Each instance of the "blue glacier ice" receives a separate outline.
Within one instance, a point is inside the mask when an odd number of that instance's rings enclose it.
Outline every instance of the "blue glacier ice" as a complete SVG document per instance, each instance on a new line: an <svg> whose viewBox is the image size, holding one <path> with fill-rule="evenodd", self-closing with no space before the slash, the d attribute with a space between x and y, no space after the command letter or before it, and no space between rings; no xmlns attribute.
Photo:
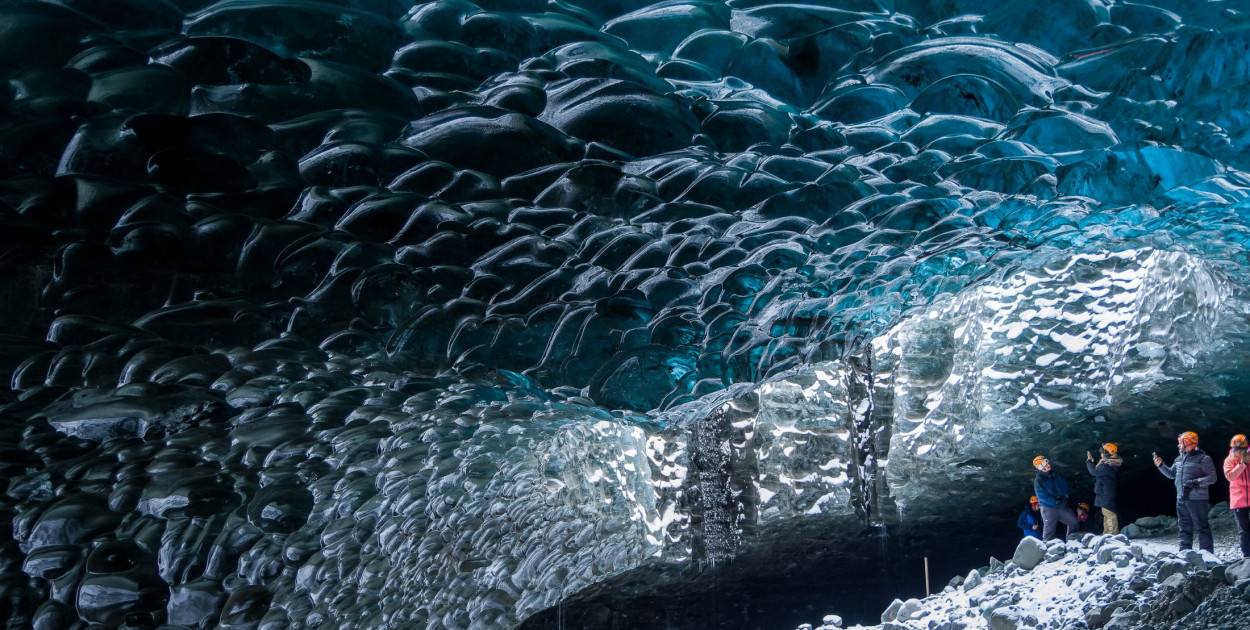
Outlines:
<svg viewBox="0 0 1250 630"><path fill-rule="evenodd" d="M0 313L0 491L0 615L10 628L326 628L765 627L816 601L871 619L905 579L888 567L937 548L954 567L963 553L990 552L961 525L967 514L1006 534L1038 451L1076 472L1082 452L1108 439L1120 443L1130 481L1146 480L1148 454L1187 428L1216 443L1245 428L1250 172L1250 13L1236 1L742 0L157 0L0 0ZM1144 484L1138 510L1158 509L1157 488Z"/></svg>

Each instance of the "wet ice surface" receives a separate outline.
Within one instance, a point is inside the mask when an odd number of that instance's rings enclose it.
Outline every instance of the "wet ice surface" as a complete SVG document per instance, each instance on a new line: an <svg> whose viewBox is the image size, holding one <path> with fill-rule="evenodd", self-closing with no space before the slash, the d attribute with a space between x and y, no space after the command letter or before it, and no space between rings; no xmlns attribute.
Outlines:
<svg viewBox="0 0 1250 630"><path fill-rule="evenodd" d="M870 524L937 528L962 510L1017 501L1016 469L1038 446L1079 454L1096 440L1120 439L1126 452L1149 453L1179 410L1219 435L1241 394L1246 323L1247 15L1229 2L924 2L612 1L90 2L55 2L0 2L0 273L5 332L0 336L3 515L13 543L0 546L7 625L295 627L512 627L590 585L644 566L707 566L803 527L849 538Z"/></svg>

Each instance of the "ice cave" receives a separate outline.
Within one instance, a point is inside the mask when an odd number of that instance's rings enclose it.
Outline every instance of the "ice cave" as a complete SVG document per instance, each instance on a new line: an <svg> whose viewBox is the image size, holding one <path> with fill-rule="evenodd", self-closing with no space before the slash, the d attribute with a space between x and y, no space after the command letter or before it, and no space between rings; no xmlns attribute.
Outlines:
<svg viewBox="0 0 1250 630"><path fill-rule="evenodd" d="M21 630L789 629L828 611L873 624L893 598L923 595L923 561L937 582L1013 552L1020 537L1013 520L1032 489L1032 457L1043 452L1090 498L1083 453L1107 440L1121 445L1123 520L1172 511L1171 488L1149 461L1187 429L1216 445L1250 429L1250 151L1250 3L1224 0L0 0L0 453L0 626Z"/></svg>

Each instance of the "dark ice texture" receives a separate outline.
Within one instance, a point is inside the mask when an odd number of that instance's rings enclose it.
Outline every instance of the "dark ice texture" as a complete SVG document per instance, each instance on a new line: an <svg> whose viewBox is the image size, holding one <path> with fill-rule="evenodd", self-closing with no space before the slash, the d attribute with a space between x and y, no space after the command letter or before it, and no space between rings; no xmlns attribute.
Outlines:
<svg viewBox="0 0 1250 630"><path fill-rule="evenodd" d="M1191 0L793 0L480 0L150 0L0 1L0 369L0 625L11 628L512 628L600 584L699 582L699 571L797 539L850 548L873 526L958 536L963 515L1018 502L1032 455L1078 453L1105 439L1138 456L1168 442L1180 421L1216 441L1243 428L1250 253L1250 18L1240 3Z"/></svg>

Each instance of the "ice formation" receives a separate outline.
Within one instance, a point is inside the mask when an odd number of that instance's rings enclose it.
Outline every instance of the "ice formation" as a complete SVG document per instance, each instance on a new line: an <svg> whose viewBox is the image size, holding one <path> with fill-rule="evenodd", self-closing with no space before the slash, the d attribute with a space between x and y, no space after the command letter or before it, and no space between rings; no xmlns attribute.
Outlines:
<svg viewBox="0 0 1250 630"><path fill-rule="evenodd" d="M8 386L0 391L0 522L13 524L0 552L5 627L512 628L554 613L585 625L608 613L627 629L652 622L627 597L712 588L705 576L747 574L779 549L852 559L872 531L959 538L961 514L1015 504L1027 483L1031 456L1045 449L1062 469L1098 440L1118 440L1137 468L1184 423L1214 440L1236 428L1245 399L1247 239L1250 222L1249 16L1238 3L1197 0L949 0L663 0L347 0L340 2L285 0L0 0L0 275L0 362ZM696 628L679 599L656 605L672 625Z"/></svg>

